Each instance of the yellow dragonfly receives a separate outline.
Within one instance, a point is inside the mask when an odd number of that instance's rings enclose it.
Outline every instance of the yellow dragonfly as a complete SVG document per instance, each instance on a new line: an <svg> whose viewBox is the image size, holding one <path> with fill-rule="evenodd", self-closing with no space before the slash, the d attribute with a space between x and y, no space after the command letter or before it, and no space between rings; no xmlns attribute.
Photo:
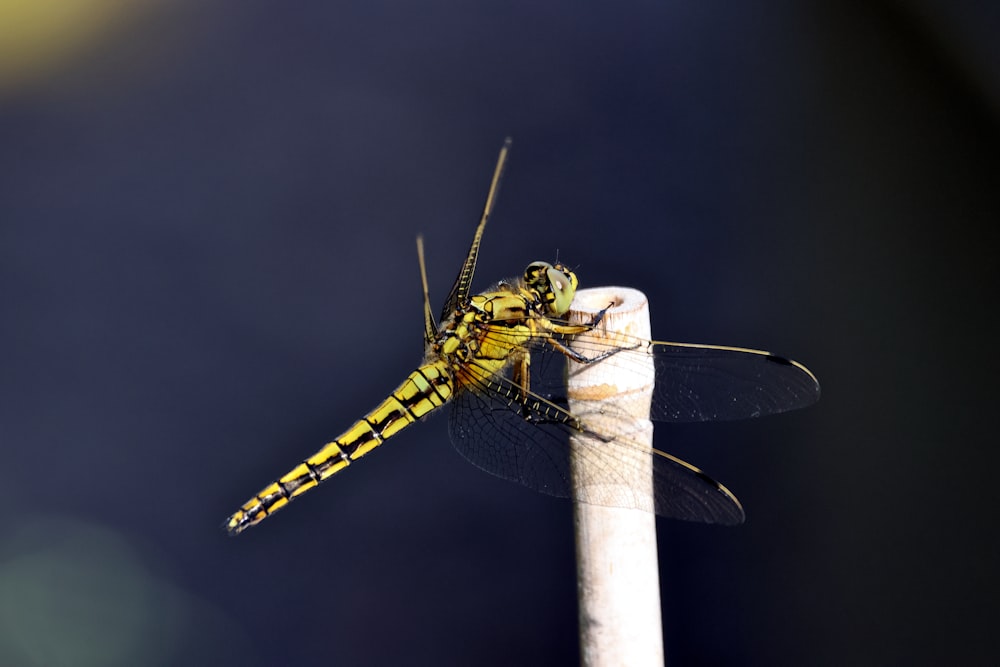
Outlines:
<svg viewBox="0 0 1000 667"><path fill-rule="evenodd" d="M576 498L592 504L642 508L666 517L720 524L738 524L744 520L743 508L732 493L695 467L675 457L642 444L615 426L614 410L608 409L599 423L571 410L566 397L564 368L567 360L586 365L613 364L616 372L643 373L651 364L656 373L649 417L666 422L716 421L749 418L804 407L819 399L820 387L814 375L802 365L764 351L733 347L652 341L617 335L612 339L583 336L599 324L603 310L588 323L572 323L565 318L579 283L574 272L561 263L532 262L521 279L501 282L482 294L472 295L471 285L484 230L492 211L510 144L508 138L500 152L485 205L469 251L437 321L430 307L422 242L418 236L418 255L423 286L425 359L385 400L336 438L251 497L225 523L228 532L235 535L256 524L393 437L403 429L448 403L452 405L449 428L453 444L470 462L491 473L551 495ZM573 488L569 441L572 436L578 452L625 488L607 492L607 485L578 480ZM652 469L652 492L629 489L631 469Z"/></svg>

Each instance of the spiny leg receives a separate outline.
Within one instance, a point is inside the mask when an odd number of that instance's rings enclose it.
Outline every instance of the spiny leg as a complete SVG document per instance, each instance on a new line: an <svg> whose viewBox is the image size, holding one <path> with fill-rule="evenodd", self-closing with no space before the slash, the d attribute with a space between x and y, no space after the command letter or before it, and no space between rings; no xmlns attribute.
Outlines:
<svg viewBox="0 0 1000 667"><path fill-rule="evenodd" d="M550 336L545 339L549 345L576 363L585 364L592 364L608 358L625 350L634 350L641 346L640 341L625 347L614 346L594 356L589 357L565 345L555 337ZM606 312L612 304L597 313L590 324L572 325L551 325L550 332L565 336L574 336L586 333L592 330L596 324L600 322Z"/></svg>
<svg viewBox="0 0 1000 667"><path fill-rule="evenodd" d="M526 350L521 350L515 352L512 356L514 357L512 369L512 378L514 383L520 388L522 397L526 397L530 391L530 353Z"/></svg>
<svg viewBox="0 0 1000 667"><path fill-rule="evenodd" d="M512 369L512 382L519 390L516 397L521 409L522 414L526 420L531 421L531 413L528 406L528 399L530 395L530 352L526 350L521 350L514 353Z"/></svg>

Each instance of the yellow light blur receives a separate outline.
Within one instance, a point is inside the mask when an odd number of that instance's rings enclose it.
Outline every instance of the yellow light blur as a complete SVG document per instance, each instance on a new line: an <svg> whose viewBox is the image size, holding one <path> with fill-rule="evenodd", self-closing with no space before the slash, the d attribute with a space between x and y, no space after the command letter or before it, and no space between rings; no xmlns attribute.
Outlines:
<svg viewBox="0 0 1000 667"><path fill-rule="evenodd" d="M0 90L9 89L50 73L70 63L88 49L100 43L114 29L121 25L125 16L133 14L125 0L0 0Z"/></svg>

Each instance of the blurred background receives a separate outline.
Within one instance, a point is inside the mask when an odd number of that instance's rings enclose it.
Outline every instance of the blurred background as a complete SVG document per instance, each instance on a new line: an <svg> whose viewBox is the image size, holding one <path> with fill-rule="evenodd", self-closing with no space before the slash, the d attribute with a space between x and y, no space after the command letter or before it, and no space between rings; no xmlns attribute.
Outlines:
<svg viewBox="0 0 1000 667"><path fill-rule="evenodd" d="M532 3L128 2L121 0L2 0L0 15L0 665L569 665L578 661L571 506L481 473L451 451L443 416L416 426L290 509L232 540L221 521L256 491L372 408L421 358L421 306L414 237L425 234L434 304L442 303L468 246L502 139L515 137L503 191L480 258L477 288L555 255L577 268L583 287L621 283L647 292L657 338L766 348L805 362L823 382L823 399L806 411L740 423L657 427L657 445L702 467L737 493L748 511L747 525L732 529L659 521L666 660L677 665L987 664L995 660L1000 609L995 522L997 279L1000 166L1000 6L983 2Z"/></svg>

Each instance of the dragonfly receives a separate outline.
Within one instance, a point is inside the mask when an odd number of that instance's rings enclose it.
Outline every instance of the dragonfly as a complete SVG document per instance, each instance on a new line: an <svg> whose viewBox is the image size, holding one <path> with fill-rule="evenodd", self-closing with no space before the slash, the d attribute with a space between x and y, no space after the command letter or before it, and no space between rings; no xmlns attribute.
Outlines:
<svg viewBox="0 0 1000 667"><path fill-rule="evenodd" d="M586 503L641 509L671 518L732 526L744 522L744 508L730 491L696 467L633 437L631 420L602 405L595 411L575 411L565 389L566 365L609 365L617 373L655 373L649 418L667 422L721 421L757 417L804 407L817 401L821 391L816 377L802 364L762 350L714 345L655 341L618 334L612 337L588 336L600 327L604 309L587 321L571 321L567 316L579 285L576 273L561 262L531 262L519 279L502 281L478 295L471 288L483 234L493 210L511 143L508 138L500 151L484 207L469 250L438 319L430 306L422 237L416 238L423 293L425 355L422 363L376 407L333 440L256 493L224 522L231 535L243 532L360 459L414 423L450 404L449 435L461 455L483 470L550 495L573 498ZM600 473L593 481L574 473L571 451ZM644 488L637 488L634 471L648 470Z"/></svg>

